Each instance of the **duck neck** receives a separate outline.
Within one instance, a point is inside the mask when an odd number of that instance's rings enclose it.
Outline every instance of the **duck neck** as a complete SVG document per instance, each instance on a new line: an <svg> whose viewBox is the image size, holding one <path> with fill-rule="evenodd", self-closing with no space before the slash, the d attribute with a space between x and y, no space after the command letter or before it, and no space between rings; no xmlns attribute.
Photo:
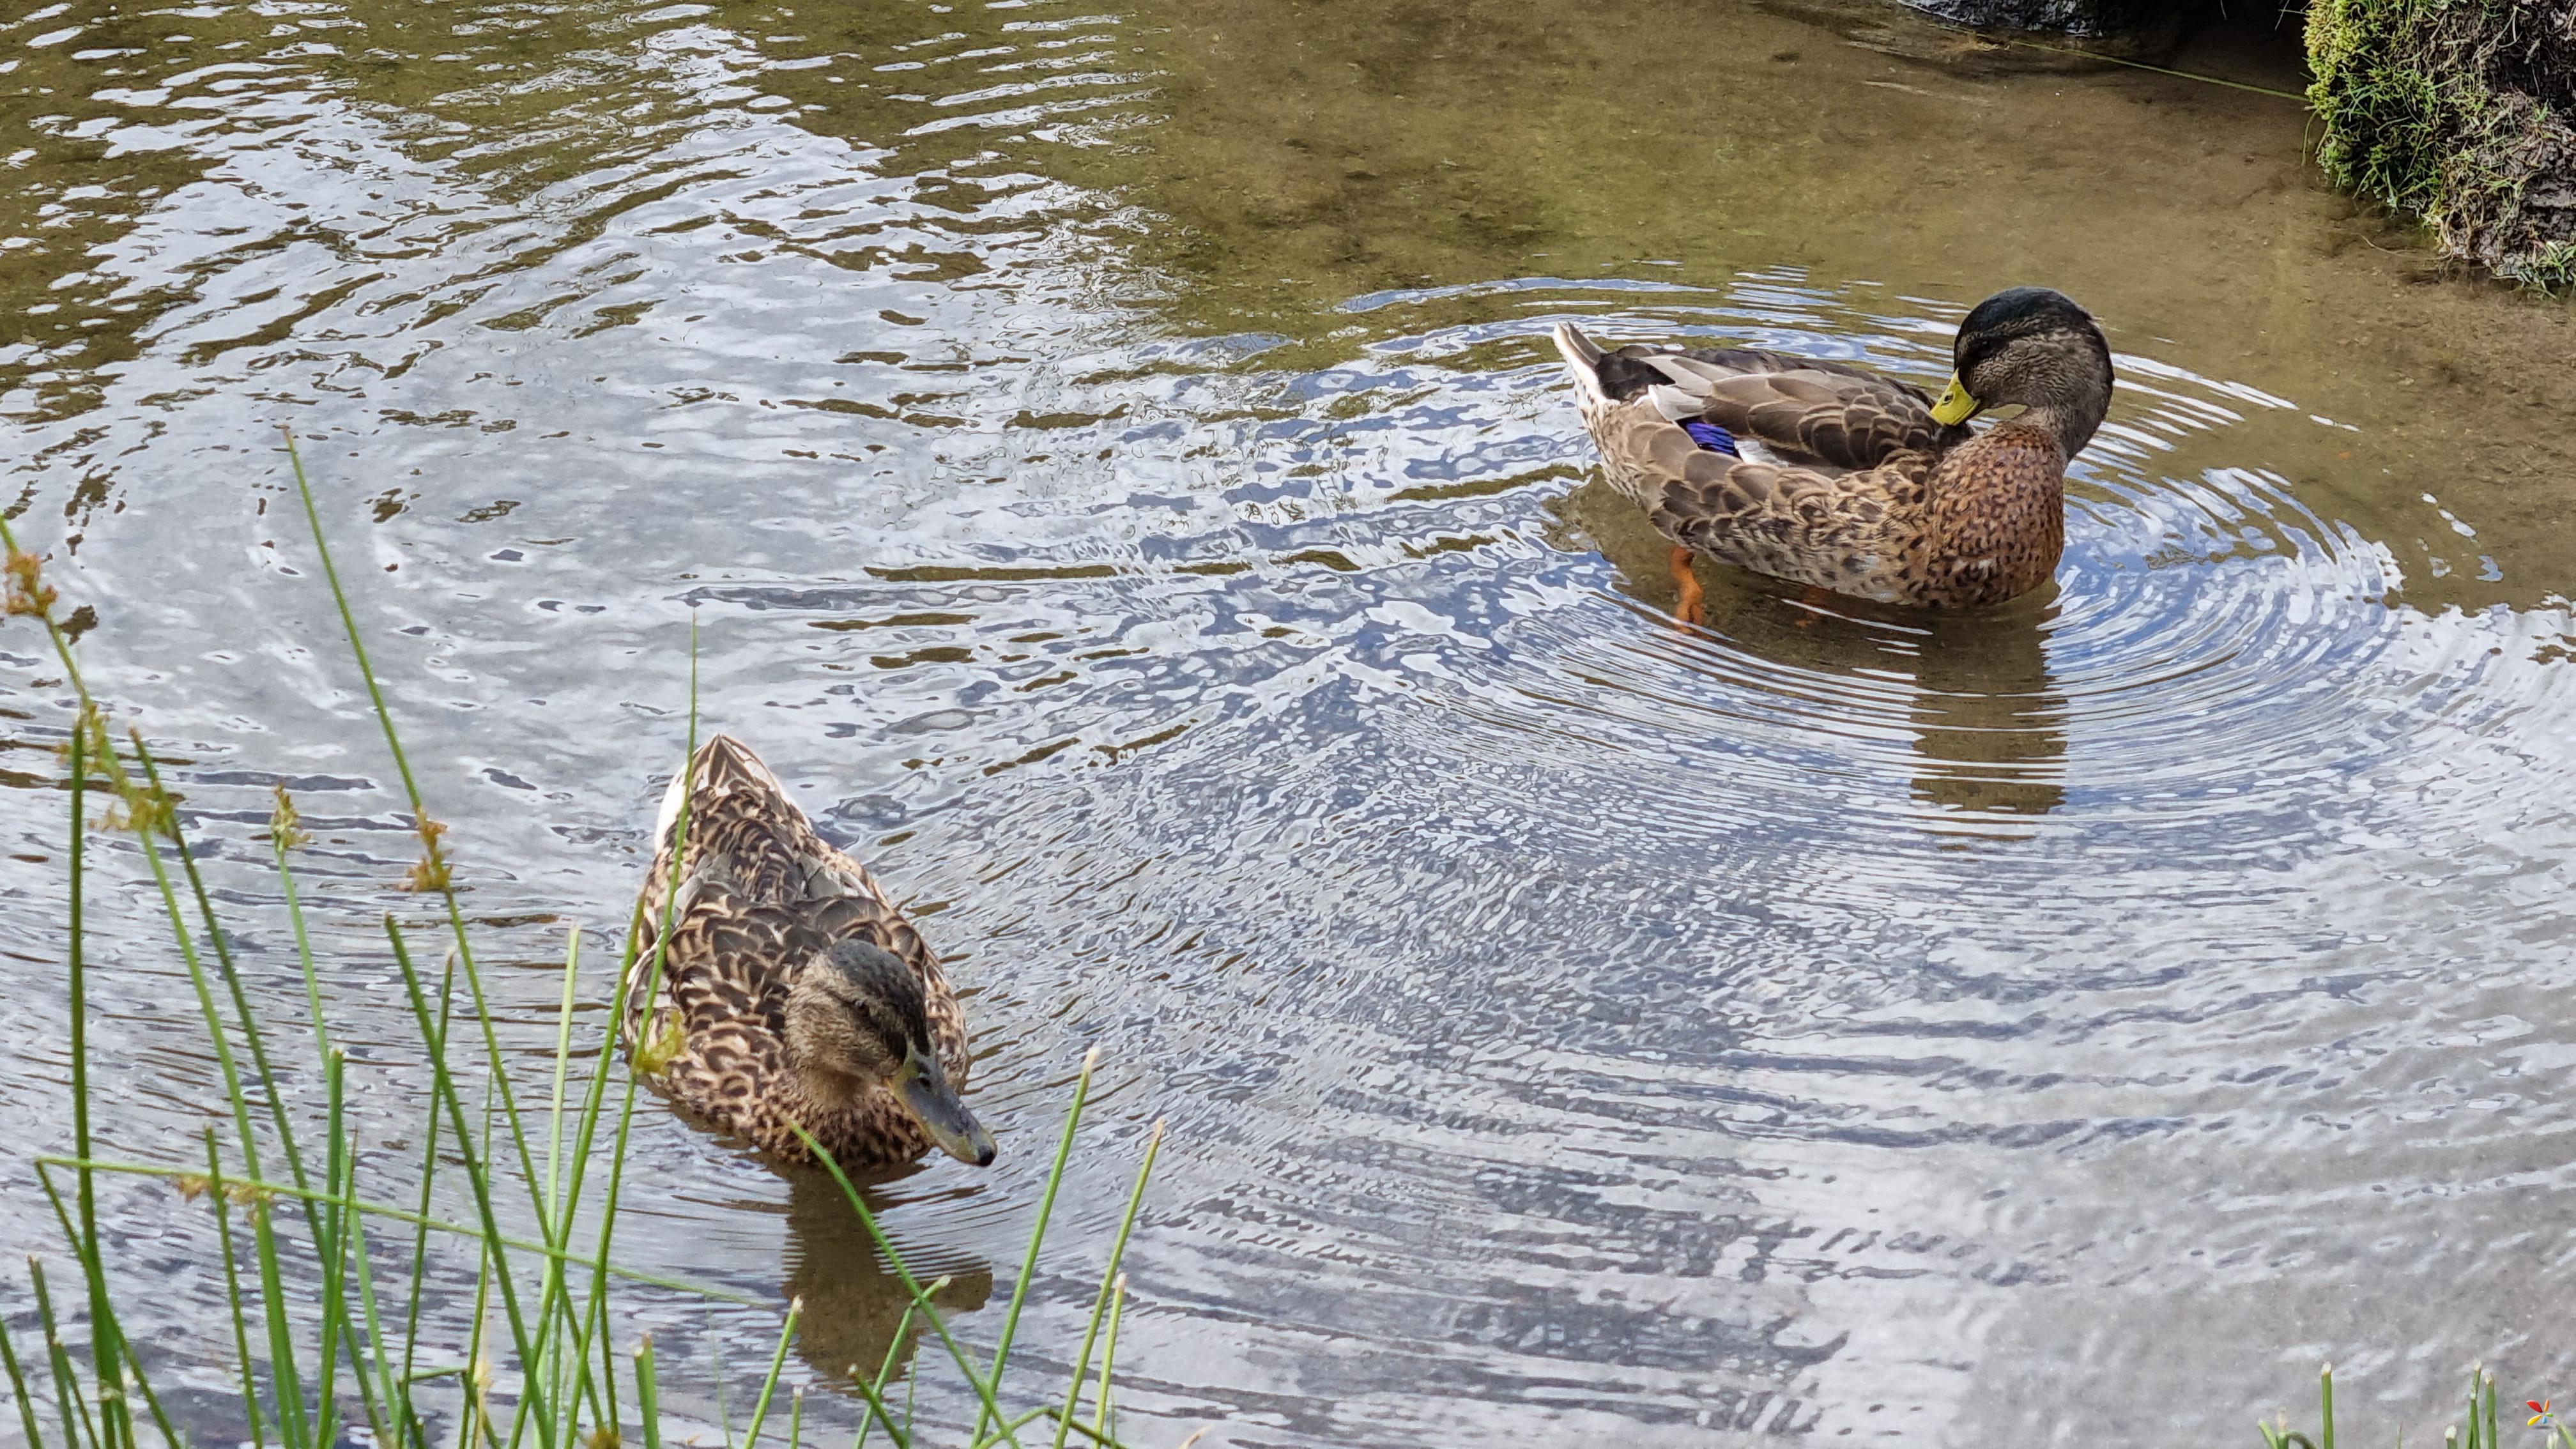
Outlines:
<svg viewBox="0 0 2576 1449"><path fill-rule="evenodd" d="M833 1132L831 1125L845 1117L854 1103L857 1081L840 1074L815 1070L782 1052L765 1087L767 1113L779 1121L780 1148L795 1151L795 1132L784 1124L798 1124L830 1142Z"/></svg>
<svg viewBox="0 0 2576 1449"><path fill-rule="evenodd" d="M849 1109L861 1095L866 1084L859 1077L813 1065L791 1061L786 1076L787 1091L800 1105L824 1113L834 1113Z"/></svg>
<svg viewBox="0 0 2576 1449"><path fill-rule="evenodd" d="M2057 395L2032 402L2014 424L2044 431L2056 440L2063 456L2070 461L2090 442L2107 414L2110 390L2107 382L2088 381Z"/></svg>

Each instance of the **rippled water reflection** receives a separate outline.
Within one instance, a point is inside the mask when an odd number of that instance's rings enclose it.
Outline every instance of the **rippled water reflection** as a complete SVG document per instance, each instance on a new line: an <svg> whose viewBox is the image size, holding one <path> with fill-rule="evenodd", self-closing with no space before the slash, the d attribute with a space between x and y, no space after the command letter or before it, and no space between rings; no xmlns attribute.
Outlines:
<svg viewBox="0 0 2576 1449"><path fill-rule="evenodd" d="M1888 33L1741 9L1094 4L407 7L345 0L141 11L76 0L0 26L0 291L11 508L96 620L82 646L94 685L169 748L261 988L299 999L256 828L282 778L322 838L305 866L369 1089L358 1105L372 1170L403 1180L422 1087L376 926L412 846L283 486L278 423L304 436L388 681L503 967L497 1009L535 1062L569 921L605 956L682 734L694 619L706 720L746 734L929 920L982 1034L975 1103L1007 1151L990 1175L937 1165L881 1189L894 1229L970 1320L1008 1287L1062 1093L1086 1046L1110 1048L1099 1146L1077 1171L1028 1352L1061 1353L1150 1122L1173 1129L1132 1265L1126 1409L1231 1444L1708 1443L1712 1430L1973 1440L2236 1434L2331 1352L2364 1395L2427 1406L2480 1353L2538 1388L2576 1363L2549 1319L2569 1162L2570 529L2563 312L2462 284L2418 285L2299 170L2295 113L2160 77L1982 73L1885 55ZM1965 302L2037 278L2103 315L2125 380L2108 427L2079 465L2058 587L1990 617L1923 621L1708 573L1710 630L1673 628L1660 541L1597 480L1544 332L1568 317L1608 337L1725 337L1937 376ZM630 1300L700 1364L759 1353L776 1304L804 1295L813 1382L886 1352L896 1300L834 1203L656 1112L644 1119L632 1254L752 1296L757 1312ZM9 841L0 937L18 1027L0 1089L19 1118L62 1136L56 680L24 627L0 637ZM120 1003L97 1033L132 1085L105 1129L120 1149L166 1150L220 1092L130 858L104 943ZM173 1364L217 1362L203 1225L136 1197L135 1269L166 1290L154 1341ZM13 1248L48 1243L33 1180L9 1175ZM1725 88L1670 41L1682 24L1744 64Z"/></svg>

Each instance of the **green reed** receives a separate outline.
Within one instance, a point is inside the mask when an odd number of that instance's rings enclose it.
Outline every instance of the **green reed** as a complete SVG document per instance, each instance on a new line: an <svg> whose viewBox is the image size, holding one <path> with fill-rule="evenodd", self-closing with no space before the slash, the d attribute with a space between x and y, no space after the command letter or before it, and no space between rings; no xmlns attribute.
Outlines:
<svg viewBox="0 0 2576 1449"><path fill-rule="evenodd" d="M268 829L271 863L295 943L304 1021L289 1029L261 1019L158 763L138 730L118 741L85 683L41 566L0 519L6 616L31 618L47 635L76 703L68 753L67 879L73 1151L36 1157L35 1169L86 1291L87 1371L65 1336L72 1326L34 1258L28 1276L42 1342L26 1346L0 1322L0 1360L27 1444L75 1449L135 1449L145 1424L167 1445L185 1444L125 1333L98 1192L103 1179L161 1181L211 1213L244 1436L259 1449L329 1449L359 1434L382 1449L613 1449L637 1435L651 1449L664 1442L664 1389L649 1336L617 1352L612 1286L640 1284L748 1306L753 1300L618 1263L612 1251L642 1076L617 1046L622 998L588 1044L576 1024L582 966L577 929L567 933L546 1084L526 1093L510 1074L454 881L445 826L430 816L328 546L311 486L289 436L286 450L319 562L410 810L421 853L403 884L441 905L437 969L425 971L414 931L389 912L381 924L431 1081L421 1101L416 1183L374 1184L350 1138L351 1059L331 1039L330 1008L291 857L305 835L282 786ZM112 1161L93 1142L87 888L92 833L128 834L149 872L224 1090L225 1122L207 1126L186 1160ZM1007 1314L987 1360L966 1343L913 1274L837 1162L815 1150L910 1298L882 1364L850 1375L866 1411L857 1443L1021 1445L1021 1430L1050 1419L1054 1436L1113 1446L1105 1361L1091 1424L1077 1422L1094 1337L1107 1322L1112 1344L1125 1281L1119 1269L1162 1135L1149 1139L1068 1384L1015 1413L1005 1367L1092 1080L1097 1053L1083 1063ZM979 1406L972 1428L943 1434L888 1398L916 1326L935 1337ZM425 1322L437 1272L470 1262L476 1307L461 1362ZM750 1449L769 1428L802 1304L788 1306L739 1445ZM615 969L620 993L637 977L640 902ZM804 1393L791 1388L785 1416L788 1449L805 1433ZM271 1047L307 1037L311 1067L291 1069ZM664 963L658 944L639 989L657 991ZM686 759L697 738L694 656ZM291 1104L319 1083L319 1114ZM461 1196L472 1208L462 1221L438 1209ZM468 1029L461 1063L451 1033Z"/></svg>
<svg viewBox="0 0 2576 1449"><path fill-rule="evenodd" d="M2495 1375L2481 1365L2472 1365L2461 1422L2445 1427L2443 1438L2444 1449L2505 1449ZM2336 1435L2333 1372L2330 1364L2321 1366L2319 1377L2320 1419L2316 1437L2290 1427L2288 1412L2282 1410L2275 1423L2256 1423L2268 1449L2336 1449ZM2522 1427L2544 1430L2537 1449L2576 1449L2576 1430L2546 1411L2529 1419ZM2530 1449L2535 1441L2523 1439L2524 1449ZM2398 1449L2403 1449L2402 1430L2397 1437Z"/></svg>

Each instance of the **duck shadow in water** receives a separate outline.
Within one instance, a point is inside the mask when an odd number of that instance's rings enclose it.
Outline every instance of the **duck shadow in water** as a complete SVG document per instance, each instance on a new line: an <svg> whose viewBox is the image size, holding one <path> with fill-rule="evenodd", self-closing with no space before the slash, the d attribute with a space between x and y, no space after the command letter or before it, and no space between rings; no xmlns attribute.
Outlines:
<svg viewBox="0 0 2576 1449"><path fill-rule="evenodd" d="M794 1347L800 1358L829 1384L846 1385L855 1377L873 1381L882 1366L892 1362L891 1383L905 1372L929 1329L916 1314L908 1325L903 1321L911 1297L832 1178L822 1170L792 1169L784 1174L788 1184L782 1294L804 1302ZM994 1282L990 1264L958 1254L924 1250L905 1254L905 1264L925 1287L944 1277L948 1282L929 1293L933 1303L947 1318L980 1310L991 1296ZM882 1222L887 1203L881 1188L861 1185L859 1191Z"/></svg>
<svg viewBox="0 0 2576 1449"><path fill-rule="evenodd" d="M1702 559L1696 569L1703 588L1702 627L1689 631L1704 644L1780 665L1880 683L1898 669L1912 673L1913 799L1939 813L1992 818L2041 816L2063 804L2068 704L2047 667L2046 643L2057 615L2054 583L1995 608L1957 613L1909 610L1831 595ZM1597 476L1550 505L1569 535L1561 543L1600 551L1618 569L1622 592L1668 615L1677 605L1678 588L1669 570L1670 545L1634 505Z"/></svg>

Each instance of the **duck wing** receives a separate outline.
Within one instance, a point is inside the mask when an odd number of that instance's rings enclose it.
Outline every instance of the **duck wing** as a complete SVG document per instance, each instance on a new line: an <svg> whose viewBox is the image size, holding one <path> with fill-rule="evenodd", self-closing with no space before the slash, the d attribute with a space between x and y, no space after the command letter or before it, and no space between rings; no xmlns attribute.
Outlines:
<svg viewBox="0 0 2576 1449"><path fill-rule="evenodd" d="M887 929L887 908L879 901L851 894L782 902L762 901L746 890L721 857L702 860L682 881L671 912L669 942L662 954L662 1000L678 1010L690 1033L746 1028L784 1038L786 999L796 972L839 940L856 937L895 951L899 933ZM650 975L661 923L658 915L647 915L636 967L639 988Z"/></svg>
<svg viewBox="0 0 2576 1449"><path fill-rule="evenodd" d="M1872 469L1905 452L1940 454L1973 436L1965 426L1945 426L1932 419L1930 398L1910 385L1853 365L1752 349L1657 351L1632 346L1614 354L1629 377L1641 382L1664 414L1694 416L1761 443L1781 460L1812 467L1852 470ZM1604 358L1605 385L1613 359Z"/></svg>
<svg viewBox="0 0 2576 1449"><path fill-rule="evenodd" d="M1659 531L1694 550L1741 567L1859 597L1897 600L1905 595L1904 581L1920 569L1928 538L1928 483L1937 458L1924 451L1892 451L1872 467L1839 471L1745 459L1706 448L1644 401L1608 410L1593 429L1614 476L1625 475L1627 491L1644 505Z"/></svg>

